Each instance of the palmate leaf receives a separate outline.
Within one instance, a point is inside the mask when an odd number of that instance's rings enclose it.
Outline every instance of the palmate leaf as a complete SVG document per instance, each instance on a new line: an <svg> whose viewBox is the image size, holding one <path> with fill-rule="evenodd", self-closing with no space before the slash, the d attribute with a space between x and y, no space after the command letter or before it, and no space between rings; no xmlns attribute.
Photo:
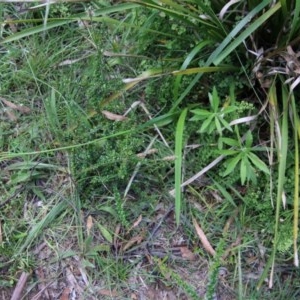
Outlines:
<svg viewBox="0 0 300 300"><path fill-rule="evenodd" d="M212 94L209 94L209 100L212 108L214 112L217 112L220 104L220 99L217 92L216 88L214 85Z"/></svg>
<svg viewBox="0 0 300 300"><path fill-rule="evenodd" d="M223 174L224 177L228 175L233 172L236 167L241 159L242 159L242 153L239 153L238 155L232 158L227 160L227 167L224 173Z"/></svg>
<svg viewBox="0 0 300 300"><path fill-rule="evenodd" d="M226 149L222 149L217 152L219 153L221 153L219 154L227 156L231 155L235 155L240 152L237 150Z"/></svg>
<svg viewBox="0 0 300 300"><path fill-rule="evenodd" d="M231 132L232 132L232 129L230 125L226 120L221 117L222 118L219 118L220 121L225 128Z"/></svg>
<svg viewBox="0 0 300 300"><path fill-rule="evenodd" d="M251 131L248 131L246 135L246 139L245 142L246 148L251 148L253 141L253 137Z"/></svg>
<svg viewBox="0 0 300 300"><path fill-rule="evenodd" d="M248 174L250 167L249 169L250 165L250 164L247 158L247 157L244 156L241 160L240 165L240 173L241 183L243 186L247 178L249 173Z"/></svg>
<svg viewBox="0 0 300 300"><path fill-rule="evenodd" d="M225 137L220 138L222 139L222 143L223 142L227 145L231 146L232 147L239 147L240 145L239 141L237 141L237 140Z"/></svg>
<svg viewBox="0 0 300 300"><path fill-rule="evenodd" d="M219 135L222 135L222 129L220 121L216 116L215 118L215 124L217 131Z"/></svg>
<svg viewBox="0 0 300 300"><path fill-rule="evenodd" d="M202 120L206 118L211 115L211 112L207 110L201 109L195 109L190 111L196 115L189 119L192 121L197 120L195 121L200 120Z"/></svg>
<svg viewBox="0 0 300 300"><path fill-rule="evenodd" d="M213 118L214 120L214 116L212 113L203 123L199 131L201 133L207 132L210 133L214 130L215 126L213 122L212 124Z"/></svg>
<svg viewBox="0 0 300 300"><path fill-rule="evenodd" d="M266 164L256 155L254 153L250 152L249 154L248 152L248 156L254 166L256 167L261 171L269 175L270 173L270 171Z"/></svg>
<svg viewBox="0 0 300 300"><path fill-rule="evenodd" d="M229 106L225 108L222 108L221 112L224 114L227 114L233 112L237 110L237 107L235 106Z"/></svg>

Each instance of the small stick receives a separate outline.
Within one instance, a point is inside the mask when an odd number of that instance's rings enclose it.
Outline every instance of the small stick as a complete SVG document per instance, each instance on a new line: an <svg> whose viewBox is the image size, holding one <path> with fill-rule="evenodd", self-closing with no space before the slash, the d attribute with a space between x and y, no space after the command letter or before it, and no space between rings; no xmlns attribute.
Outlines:
<svg viewBox="0 0 300 300"><path fill-rule="evenodd" d="M22 298L22 293L28 278L30 274L25 272L22 272L22 273L14 290L13 294L11 298L11 300L18 300Z"/></svg>

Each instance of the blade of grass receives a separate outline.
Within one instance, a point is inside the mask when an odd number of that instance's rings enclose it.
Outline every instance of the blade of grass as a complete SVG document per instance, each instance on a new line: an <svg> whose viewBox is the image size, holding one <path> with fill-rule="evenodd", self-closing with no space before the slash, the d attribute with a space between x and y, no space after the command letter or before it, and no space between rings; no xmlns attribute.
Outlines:
<svg viewBox="0 0 300 300"><path fill-rule="evenodd" d="M263 1L245 16L235 27L227 36L222 42L209 57L207 62L206 65L210 65L212 63L217 64L216 61L218 61L220 56L222 52L236 36L239 32L245 28L251 20L252 19L262 10L271 2L270 0L267 0ZM241 39L240 43L244 41L242 40Z"/></svg>
<svg viewBox="0 0 300 300"><path fill-rule="evenodd" d="M185 70L189 65L196 55L206 46L211 44L213 42L209 40L204 40L197 44L193 49L187 56L180 69L181 70ZM173 85L173 94L175 99L179 98L178 97L178 92L180 85L182 77L182 75L180 75L176 77L176 78Z"/></svg>
<svg viewBox="0 0 300 300"><path fill-rule="evenodd" d="M288 41L289 40L297 33L297 30L299 30L299 26L300 10L300 1L295 1L295 5L293 18L291 26L291 28Z"/></svg>
<svg viewBox="0 0 300 300"><path fill-rule="evenodd" d="M192 68L181 70L177 70L166 72L162 72L162 69L146 70L142 74L135 78L130 78L122 80L125 84L124 87L113 94L107 98L101 101L100 105L102 107L119 97L125 92L128 91L138 84L139 82L150 79L169 75L178 76L197 74L209 73L218 72L224 72L237 71L240 69L233 66L218 66L214 67L213 66L209 67L204 67Z"/></svg>
<svg viewBox="0 0 300 300"><path fill-rule="evenodd" d="M286 19L288 14L288 8L287 1L285 0L280 0L280 2L282 9L283 19Z"/></svg>
<svg viewBox="0 0 300 300"><path fill-rule="evenodd" d="M127 10L139 7L139 5L135 4L126 3L124 4L114 5L110 7L103 8L93 11L93 17L90 16L85 12L77 14L70 18L66 18L52 21L48 20L47 24L43 24L35 27L29 28L15 34L11 35L0 41L0 44L2 44L18 40L25 37L48 30L54 28L86 18L90 21L95 17L102 15L106 15L112 13L123 12ZM6 23L10 23L5 21L4 26Z"/></svg>
<svg viewBox="0 0 300 300"><path fill-rule="evenodd" d="M295 154L295 171L294 177L295 175L294 184L294 220L293 229L294 251L294 264L297 268L299 266L298 247L297 243L298 237L299 215L299 160L299 146L300 134L298 138L298 130L297 130L300 126L299 116L298 116L295 102L295 98L294 95L291 95L291 109L293 113L294 132Z"/></svg>
<svg viewBox="0 0 300 300"><path fill-rule="evenodd" d="M167 113L167 114L157 117L135 128L132 128L128 130L121 131L117 133L109 135L83 143L54 148L45 150L26 152L12 153L14 152L0 152L0 161L2 161L13 158L18 157L29 156L38 154L49 153L60 151L69 150L89 145L95 144L108 139L124 135L129 134L133 132L141 132L150 128L155 125L158 126L164 126L172 122L177 113Z"/></svg>
<svg viewBox="0 0 300 300"><path fill-rule="evenodd" d="M258 289L260 288L264 280L267 276L270 267L271 271L269 281L269 288L272 288L273 284L274 273L275 259L277 250L277 246L279 237L279 230L280 214L282 197L283 197L285 176L286 168L288 145L288 112L289 94L287 90L286 85L282 84L281 86L282 92L282 114L280 130L277 134L277 139L281 142L278 142L277 150L277 154L279 162L278 171L278 179L276 201L275 221L274 232L274 242L272 252L264 270L259 281L257 288ZM273 95L275 102L273 103L277 103L276 94L276 89L274 83L270 90Z"/></svg>
<svg viewBox="0 0 300 300"><path fill-rule="evenodd" d="M243 289L242 268L241 251L241 249L242 248L238 247L238 298L239 300L243 300L244 298L243 293Z"/></svg>
<svg viewBox="0 0 300 300"><path fill-rule="evenodd" d="M279 10L281 6L279 2L277 4L272 7L248 27L224 50L213 62L216 65L220 64L223 60L241 44L248 37L267 20L278 10Z"/></svg>
<svg viewBox="0 0 300 300"><path fill-rule="evenodd" d="M187 113L187 108L181 112L177 125L175 139L175 157L176 155L175 164L175 213L176 223L178 227L180 222L181 202L181 195L182 187L181 189L182 173L182 159L183 139L183 135L184 125Z"/></svg>
<svg viewBox="0 0 300 300"><path fill-rule="evenodd" d="M18 251L18 255L22 253L25 249L27 247L36 239L49 224L51 224L56 217L63 212L66 211L67 206L67 202L66 201L62 201L57 204L55 204L46 216L40 221L31 228L28 234L26 239Z"/></svg>

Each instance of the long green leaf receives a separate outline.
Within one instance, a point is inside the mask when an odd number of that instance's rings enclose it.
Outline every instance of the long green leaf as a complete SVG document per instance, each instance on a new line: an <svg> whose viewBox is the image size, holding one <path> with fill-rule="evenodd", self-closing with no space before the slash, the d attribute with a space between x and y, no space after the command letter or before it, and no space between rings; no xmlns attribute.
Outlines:
<svg viewBox="0 0 300 300"><path fill-rule="evenodd" d="M293 16L292 25L291 23L291 28L289 36L289 40L296 34L299 29L300 23L300 1L295 1L295 6Z"/></svg>
<svg viewBox="0 0 300 300"><path fill-rule="evenodd" d="M271 267L271 271L269 283L269 287L272 288L273 283L274 271L274 267L278 241L279 237L279 230L280 216L282 196L283 194L286 168L288 145L288 108L289 94L287 90L286 85L281 84L282 92L282 113L280 130L277 134L278 143L277 144L277 156L279 161L278 172L277 194L276 199L275 225L274 228L274 243L271 255L262 274L258 284L258 288L260 288L263 282L266 277L270 267ZM274 84L270 87L270 93L274 99L272 99L273 103L277 102L276 95L276 88Z"/></svg>
<svg viewBox="0 0 300 300"><path fill-rule="evenodd" d="M187 68L194 58L199 52L201 50L206 46L212 43L212 41L208 40L204 40L197 44L187 56L184 61L180 69L180 70L184 70ZM176 100L178 97L178 92L183 75L178 75L175 80L174 82L173 89L173 95Z"/></svg>
<svg viewBox="0 0 300 300"><path fill-rule="evenodd" d="M26 239L20 248L18 252L18 254L22 253L25 249L27 247L37 238L48 225L52 223L55 218L60 214L66 210L67 206L67 202L66 201L62 201L55 205L54 205L47 215L30 229Z"/></svg>
<svg viewBox="0 0 300 300"><path fill-rule="evenodd" d="M248 156L251 161L255 167L256 167L261 171L269 175L270 173L270 172L267 166L258 156L251 152L247 154L249 155Z"/></svg>
<svg viewBox="0 0 300 300"><path fill-rule="evenodd" d="M209 66L212 62L216 65L217 65L216 61L219 61L222 54L221 55L222 52L236 36L240 31L244 29L251 20L253 18L272 1L268 0L264 0L266 1L263 1L256 7L245 16L235 27L227 36L223 41L215 50L210 56L208 59L207 63Z"/></svg>
<svg viewBox="0 0 300 300"><path fill-rule="evenodd" d="M175 157L176 155L175 164L175 213L176 223L178 227L180 222L181 204L181 192L182 170L182 159L183 139L183 135L184 125L187 113L187 108L181 112L178 122L177 123L175 142Z"/></svg>
<svg viewBox="0 0 300 300"><path fill-rule="evenodd" d="M279 2L277 4L272 7L266 12L261 16L241 33L221 54L214 59L213 63L216 65L220 64L227 56L237 48L240 44L244 42L246 38L250 36L253 32L267 20L278 10L279 10L281 6Z"/></svg>
<svg viewBox="0 0 300 300"><path fill-rule="evenodd" d="M143 72L142 74L135 78L124 79L125 85L119 90L107 98L102 100L100 105L103 106L114 100L122 95L126 91L128 91L138 84L139 82L153 78L171 75L178 76L196 74L208 73L219 72L223 72L238 71L239 69L233 66L224 65L226 66L206 67L191 68L183 70L177 70L166 72L161 69L148 70Z"/></svg>
<svg viewBox="0 0 300 300"><path fill-rule="evenodd" d="M293 94L291 97L291 109L293 114L294 132L295 153L295 157L294 178L295 176L294 183L294 219L293 230L294 252L294 265L299 268L298 246L297 244L299 227L299 195L300 197L299 190L299 170L300 166L299 159L299 144L300 136L298 136L298 130L296 129L300 128L300 122L299 117L297 113L297 107L296 109L295 98Z"/></svg>

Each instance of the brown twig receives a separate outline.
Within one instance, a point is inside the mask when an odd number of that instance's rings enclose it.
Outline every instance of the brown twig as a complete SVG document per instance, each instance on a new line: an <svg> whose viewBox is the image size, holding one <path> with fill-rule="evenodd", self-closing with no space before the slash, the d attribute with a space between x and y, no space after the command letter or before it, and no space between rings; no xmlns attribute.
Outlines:
<svg viewBox="0 0 300 300"><path fill-rule="evenodd" d="M11 300L17 300L21 299L23 290L30 274L31 273L22 272L22 273L14 290L13 294L11 298Z"/></svg>

